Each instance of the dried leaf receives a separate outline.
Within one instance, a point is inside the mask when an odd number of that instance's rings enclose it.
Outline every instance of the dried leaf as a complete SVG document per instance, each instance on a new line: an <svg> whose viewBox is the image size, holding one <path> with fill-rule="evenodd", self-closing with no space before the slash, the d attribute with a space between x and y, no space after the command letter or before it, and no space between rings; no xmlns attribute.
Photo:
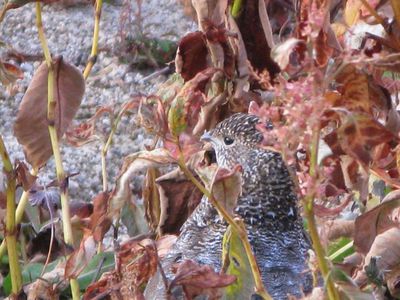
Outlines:
<svg viewBox="0 0 400 300"><path fill-rule="evenodd" d="M89 227L91 230L94 238L96 242L101 242L104 237L106 233L110 228L112 223L112 219L107 215L109 204L110 198L110 194L107 192L100 192L93 200L93 212L90 218Z"/></svg>
<svg viewBox="0 0 400 300"><path fill-rule="evenodd" d="M170 131L175 137L185 131L191 132L193 128L197 124L201 107L206 102L205 96L202 91L206 84L217 71L215 68L208 68L202 72L198 73L194 78L187 82L172 102L168 114L168 124Z"/></svg>
<svg viewBox="0 0 400 300"><path fill-rule="evenodd" d="M279 66L282 70L285 70L289 63L290 56L295 49L298 45L298 44L302 42L301 40L294 38L289 38L282 43L275 46L276 47L272 49L272 51L271 55L274 60Z"/></svg>
<svg viewBox="0 0 400 300"><path fill-rule="evenodd" d="M67 260L65 270L65 278L77 278L78 276L84 269L90 260L93 258L97 251L97 244L94 238L89 230L85 230L83 239L80 244L79 248L72 253Z"/></svg>
<svg viewBox="0 0 400 300"><path fill-rule="evenodd" d="M17 177L17 183L22 185L24 191L28 191L34 184L37 178L37 176L35 176L31 175L28 168L25 163L18 161L16 163L16 167L15 169Z"/></svg>
<svg viewBox="0 0 400 300"><path fill-rule="evenodd" d="M6 86L13 83L18 79L22 79L23 77L23 72L17 67L9 63L3 62L0 59L0 81L2 85Z"/></svg>
<svg viewBox="0 0 400 300"><path fill-rule="evenodd" d="M353 157L366 166L372 161L372 157L371 153L373 148L374 147L382 143L388 142L395 138L392 133L370 116L366 114L345 112L345 113L340 112L340 116L342 120L342 125L336 130L339 143L345 153Z"/></svg>
<svg viewBox="0 0 400 300"><path fill-rule="evenodd" d="M145 179L143 183L142 192L142 196L145 209L145 216L150 226L151 230L155 231L160 223L160 216L161 212L160 203L160 198L159 193L157 189L156 182L155 183L156 178L160 176L160 172L155 168L149 168L146 173Z"/></svg>
<svg viewBox="0 0 400 300"><path fill-rule="evenodd" d="M400 191L396 190L388 194L385 198L382 203L369 211L360 216L356 218L355 224L355 228L354 243L356 250L360 253L367 254L377 235L396 225L389 219L389 212L396 207L400 206Z"/></svg>
<svg viewBox="0 0 400 300"><path fill-rule="evenodd" d="M197 31L188 34L183 37L179 42L177 54L175 62L177 70L177 73L181 74L181 75L185 81L192 79L195 75L207 68L207 61L208 51L204 35L201 31Z"/></svg>
<svg viewBox="0 0 400 300"><path fill-rule="evenodd" d="M113 191L107 212L107 218L112 219L118 216L125 202L130 201L131 191L129 185L131 178L138 172L145 171L149 168L154 167L158 167L168 165L176 161L172 158L167 150L159 148L151 151L142 151L126 156L124 162L117 180L116 186Z"/></svg>
<svg viewBox="0 0 400 300"><path fill-rule="evenodd" d="M46 63L42 63L34 75L24 96L20 105L16 120L14 127L15 135L20 143L23 147L27 160L33 167L38 168L45 164L52 154L52 148L48 128L47 107L48 69ZM80 105L85 89L85 85L83 77L80 71L75 67L65 62L60 58L54 62L54 94L56 105L54 109L55 115L55 125L58 138L62 137L76 113Z"/></svg>
<svg viewBox="0 0 400 300"><path fill-rule="evenodd" d="M216 273L211 266L205 265L200 265L191 260L185 260L176 267L176 274L169 287L170 291L176 286L181 285L188 300L189 299L193 299L199 295L203 295L207 296L209 300L218 300L222 294L221 288L230 285L236 280L235 276Z"/></svg>
<svg viewBox="0 0 400 300"><path fill-rule="evenodd" d="M372 259L376 259L376 266L379 272L383 273L383 274L399 266L400 256L400 228L394 227L376 236L365 258L363 266L365 267L370 265ZM364 285L367 281L367 276L366 272L363 267L356 275L354 280L359 286Z"/></svg>
<svg viewBox="0 0 400 300"><path fill-rule="evenodd" d="M346 0L346 5L344 11L344 19L345 21L348 26L352 26L356 24L359 19L362 6L362 1L360 0L348 0L347 2Z"/></svg>
<svg viewBox="0 0 400 300"><path fill-rule="evenodd" d="M149 239L140 240L134 239L123 244L117 254L116 265L116 269L112 272L104 274L101 279L88 287L82 299L91 299L109 297L112 299L135 300L145 300L141 291L142 285L148 281L151 276L156 272L158 260L156 246L155 242Z"/></svg>
<svg viewBox="0 0 400 300"><path fill-rule="evenodd" d="M260 12L259 1L247 1L243 3L243 9L239 17L236 21L240 30L245 46L248 58L253 68L258 72L268 71L272 80L281 71L278 65L271 57L271 49L269 45L261 22L260 15L264 15L264 12Z"/></svg>
<svg viewBox="0 0 400 300"><path fill-rule="evenodd" d="M160 221L158 227L159 234L179 234L181 228L184 223L198 205L203 195L193 184L190 180L189 181L179 168L162 176L157 179L157 185L160 196L161 210Z"/></svg>

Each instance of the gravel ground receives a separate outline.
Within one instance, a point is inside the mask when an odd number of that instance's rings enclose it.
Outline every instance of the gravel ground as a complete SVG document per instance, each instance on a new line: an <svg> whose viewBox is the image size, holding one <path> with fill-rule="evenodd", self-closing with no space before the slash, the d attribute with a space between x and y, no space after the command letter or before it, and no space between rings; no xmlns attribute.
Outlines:
<svg viewBox="0 0 400 300"><path fill-rule="evenodd" d="M122 103L130 99L134 95L140 93L148 94L155 90L160 82L164 81L165 77L154 78L149 83L142 80L149 71L142 73L134 71L128 64L120 63L117 51L121 46L120 36L121 12L127 13L126 4L131 2L131 17L137 13L136 0L125 0L130 2L121 3L104 4L101 20L99 46L102 50L87 82L85 96L77 116L78 121L87 118L95 112L97 106ZM43 7L43 22L50 49L54 56L62 55L64 59L83 69L91 49L94 11L91 5L76 5L67 7L58 4ZM80 172L70 180L70 197L76 200L90 200L101 188L100 142L96 142L76 149L63 143L62 148L64 165L67 172ZM147 0L142 3L142 30L147 36L155 38L165 38L176 40L186 32L194 30L197 26L184 15L180 6L176 4L176 0ZM8 12L6 17L0 25L0 39L17 51L25 54L36 55L42 53L35 25L35 3L30 3L21 8ZM19 104L36 68L40 65L40 61L27 61L18 65L24 71L24 79L17 81L12 90L0 86L0 132L13 159L24 160L21 147L13 136L12 129ZM108 168L110 183L114 182L124 156L142 149L147 137L141 130L135 127L133 120L125 119L118 130L108 156ZM54 163L52 158L41 172L40 177L44 183L54 178ZM127 24L125 30L134 31L136 26ZM4 47L0 49L0 57L8 50ZM108 126L106 119L102 125ZM135 24L133 16L131 20Z"/></svg>

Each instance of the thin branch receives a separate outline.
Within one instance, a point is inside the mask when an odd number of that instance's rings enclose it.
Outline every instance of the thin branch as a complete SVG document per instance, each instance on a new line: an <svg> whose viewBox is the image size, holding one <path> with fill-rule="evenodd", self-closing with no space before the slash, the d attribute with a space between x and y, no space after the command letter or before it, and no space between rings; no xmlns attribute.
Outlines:
<svg viewBox="0 0 400 300"><path fill-rule="evenodd" d="M0 155L2 159L4 167L4 170L7 176L6 203L6 225L5 238L7 242L7 248L9 260L10 274L11 278L12 290L13 295L18 295L22 287L22 278L21 271L18 259L18 254L16 238L15 213L15 201L16 179L15 173L3 140L2 136L0 134Z"/></svg>

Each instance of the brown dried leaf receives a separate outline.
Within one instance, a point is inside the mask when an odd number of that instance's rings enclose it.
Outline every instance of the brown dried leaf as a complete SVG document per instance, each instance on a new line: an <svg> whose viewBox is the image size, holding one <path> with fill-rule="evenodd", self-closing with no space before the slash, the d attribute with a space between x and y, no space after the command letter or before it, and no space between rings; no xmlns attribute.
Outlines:
<svg viewBox="0 0 400 300"><path fill-rule="evenodd" d="M93 212L93 204L85 201L70 201L69 205L70 211L70 216L72 217L75 215L81 219L83 219L91 216Z"/></svg>
<svg viewBox="0 0 400 300"><path fill-rule="evenodd" d="M354 233L355 224L354 220L333 219L335 220L329 220L324 223L324 228L323 226L324 234L324 235L328 241L332 241L337 239L341 237L353 237Z"/></svg>
<svg viewBox="0 0 400 300"><path fill-rule="evenodd" d="M180 169L176 169L160 177L156 180L160 198L161 210L160 221L158 227L158 234L179 234L182 225L198 205L203 195L183 173Z"/></svg>
<svg viewBox="0 0 400 300"><path fill-rule="evenodd" d="M102 106L97 109L95 114L91 118L86 121L81 123L78 125L72 127L70 126L65 134L67 142L73 146L78 147L99 139L99 137L95 136L95 129L96 121L101 117L106 114L111 115L113 114L113 108L110 106Z"/></svg>
<svg viewBox="0 0 400 300"><path fill-rule="evenodd" d="M208 51L204 35L201 31L198 31L187 34L179 41L178 48L177 55L175 61L177 72L182 76L185 81L192 79L196 74L206 69L207 67L207 61Z"/></svg>
<svg viewBox="0 0 400 300"><path fill-rule="evenodd" d="M234 275L218 274L216 273L211 266L205 265L200 265L191 260L185 260L176 267L176 274L170 285L169 290L170 290L176 286L181 285L188 300L193 299L199 295L204 295L209 297L206 299L213 300L219 299L222 295L221 288L232 284L236 279Z"/></svg>
<svg viewBox="0 0 400 300"><path fill-rule="evenodd" d="M395 225L389 217L389 212L396 207L400 206L400 190L396 190L391 192L386 196L381 204L375 207L369 211L360 216L356 218L355 222L355 226L354 245L358 253L367 254L371 247L377 235L391 228Z"/></svg>
<svg viewBox="0 0 400 300"><path fill-rule="evenodd" d="M25 163L18 161L16 163L16 167L15 169L17 177L17 183L22 185L24 191L29 191L29 190L36 181L37 177L38 176L34 176L30 173L28 168Z"/></svg>
<svg viewBox="0 0 400 300"><path fill-rule="evenodd" d="M148 281L151 276L156 272L158 262L157 251L155 242L149 239L140 240L134 239L123 244L117 254L116 265L116 269L112 272L104 274L101 279L88 287L82 299L102 299L109 296L111 299L136 300L145 300L141 291L142 285Z"/></svg>
<svg viewBox="0 0 400 300"><path fill-rule="evenodd" d="M145 216L152 231L156 230L160 222L160 216L161 212L160 203L160 198L158 190L155 182L156 178L160 176L160 172L155 168L149 168L146 173L146 175L143 184L142 191L142 195L145 211Z"/></svg>
<svg viewBox="0 0 400 300"><path fill-rule="evenodd" d="M91 230L95 241L99 242L103 239L105 234L109 230L112 223L111 218L107 214L109 205L110 197L111 195L107 192L100 192L93 200L93 212L90 218L89 227Z"/></svg>
<svg viewBox="0 0 400 300"><path fill-rule="evenodd" d="M392 227L392 228L376 236L365 258L363 266L360 271L356 275L354 280L357 284L361 286L365 284L367 280L367 277L365 273L364 267L369 265L373 257L377 257L377 266L378 270L384 274L395 268L399 267L400 255L400 229L396 227Z"/></svg>
<svg viewBox="0 0 400 300"><path fill-rule="evenodd" d="M174 158L172 158L166 149L158 148L151 151L142 151L126 156L124 162L117 180L117 182L112 194L107 211L107 217L111 220L119 215L121 209L126 201L129 201L131 196L131 191L129 185L131 179L136 173L145 171L149 168L169 165L176 162Z"/></svg>
<svg viewBox="0 0 400 300"><path fill-rule="evenodd" d="M85 230L83 239L80 244L79 248L72 253L67 260L65 270L65 278L76 278L81 273L88 263L94 256L97 250L97 246L96 242L94 238L89 230Z"/></svg>
<svg viewBox="0 0 400 300"><path fill-rule="evenodd" d="M23 147L27 161L35 168L43 166L52 155L52 149L48 129L47 107L48 69L46 63L42 63L34 75L21 102L14 127L14 131L18 141ZM54 109L55 115L55 126L58 138L62 137L76 113L80 105L85 89L85 83L81 72L75 67L58 58L54 63L54 94L56 105Z"/></svg>

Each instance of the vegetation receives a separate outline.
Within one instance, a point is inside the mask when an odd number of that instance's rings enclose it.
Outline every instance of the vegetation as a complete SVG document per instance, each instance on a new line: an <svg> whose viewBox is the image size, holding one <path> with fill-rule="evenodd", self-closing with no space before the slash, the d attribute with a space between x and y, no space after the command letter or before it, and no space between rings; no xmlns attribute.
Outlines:
<svg viewBox="0 0 400 300"><path fill-rule="evenodd" d="M176 276L166 286L182 285L188 299L204 293L212 299L234 299L243 296L244 290L230 287L236 278L232 274L252 274L253 278L244 283L265 300L270 298L263 286L243 223L232 211L239 193L240 169L222 170L211 164L209 154L198 140L200 135L234 112L247 112L259 116L263 122L259 128L265 137L262 146L280 152L293 172L302 201L301 205L314 250L310 265L315 274L314 296L319 299L380 299L399 296L400 234L398 213L400 204L399 91L398 78L400 55L400 1L357 0L337 1L317 0L283 1L246 0L214 1L191 0L200 31L189 33L179 41L175 62L176 72L151 96L135 96L117 109L110 106L99 107L95 115L77 126L70 126L84 96L85 84L97 59L102 0L95 2L95 24L92 49L86 67L82 72L63 58L52 56L47 44L41 16L42 3L36 2L36 24L45 60L36 71L21 103L14 127L14 133L25 153L27 163L11 162L0 132L0 152L7 180L5 192L0 190L0 207L5 207L5 215L1 210L0 253L4 295L17 298L26 293L32 299L80 298L93 299L104 297L143 300L143 289L160 266L160 261L176 238L182 225L205 194L230 225L224 240L224 255L239 254L245 263L242 270L228 269L228 274L216 274L212 268L185 261L176 266ZM80 146L95 140L97 121L107 117L111 118L111 126L101 151L103 191L89 202L71 208L68 196L68 180L73 174L64 173L59 141L64 135L69 145ZM145 150L126 156L117 179L107 178L107 155L122 116L135 116L139 125L155 138ZM118 230L127 206L140 235L118 244ZM3 85L13 84L22 74L18 67L0 59L0 80ZM52 155L56 159L55 181L46 186L35 184L41 169ZM145 210L133 197L128 183L140 172L146 174L142 194ZM26 249L27 239L30 246L47 255L45 262L34 262ZM104 252L104 236L114 228L113 252ZM15 9L30 1L10 1L5 2L0 19L11 9ZM143 42L140 47L149 59L151 67L160 65ZM378 26L384 33L380 36L366 32L367 24ZM32 235L20 223L31 223L38 234ZM57 219L56 204L59 197L61 205L61 218ZM24 189L18 202L15 198L17 187ZM318 276L322 277L324 284L318 287Z"/></svg>

